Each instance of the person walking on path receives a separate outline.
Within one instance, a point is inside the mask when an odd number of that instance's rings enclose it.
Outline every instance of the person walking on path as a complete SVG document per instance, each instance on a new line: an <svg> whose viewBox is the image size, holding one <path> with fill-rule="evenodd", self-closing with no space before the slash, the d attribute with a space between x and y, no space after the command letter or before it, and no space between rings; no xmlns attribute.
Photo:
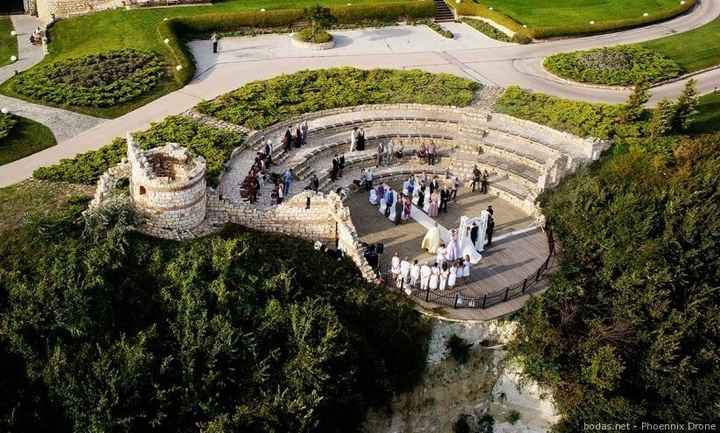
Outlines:
<svg viewBox="0 0 720 433"><path fill-rule="evenodd" d="M211 36L211 40L213 48L213 53L218 53L218 50L219 38L218 34L214 32Z"/></svg>
<svg viewBox="0 0 720 433"><path fill-rule="evenodd" d="M479 188L480 188L481 181L481 177L482 175L480 169L479 169L476 164L473 169L472 191L473 192L477 191L475 190Z"/></svg>

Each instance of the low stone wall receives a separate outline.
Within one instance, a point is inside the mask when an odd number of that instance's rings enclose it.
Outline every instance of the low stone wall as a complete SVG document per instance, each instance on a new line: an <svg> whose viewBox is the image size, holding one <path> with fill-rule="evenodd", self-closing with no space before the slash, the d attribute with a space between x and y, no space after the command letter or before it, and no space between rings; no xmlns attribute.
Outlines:
<svg viewBox="0 0 720 433"><path fill-rule="evenodd" d="M109 199L119 182L124 179L129 179L131 172L131 165L126 161L122 162L122 163L112 167L102 174L97 182L95 195L89 205L90 209L98 208L105 200Z"/></svg>

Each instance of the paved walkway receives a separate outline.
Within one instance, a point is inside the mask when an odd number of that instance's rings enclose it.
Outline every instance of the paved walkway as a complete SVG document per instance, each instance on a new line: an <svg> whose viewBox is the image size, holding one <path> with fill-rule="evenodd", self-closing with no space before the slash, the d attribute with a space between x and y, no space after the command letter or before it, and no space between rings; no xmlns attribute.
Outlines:
<svg viewBox="0 0 720 433"><path fill-rule="evenodd" d="M596 101L623 102L627 92L572 86L551 77L538 68L545 56L560 52L655 39L674 33L691 30L720 16L720 0L703 0L692 12L664 23L618 33L581 38L543 42L524 46L500 43L489 39L465 25L452 26L458 40L444 39L423 26L400 26L378 29L334 32L341 41L338 48L324 52L289 50L288 35L270 35L247 38L227 38L222 41L220 55L212 56L209 41L194 41L189 45L198 63L199 75L186 87L156 100L124 116L108 121L65 140L60 140L60 144L20 160L0 167L0 187L16 183L30 176L34 169L86 151L96 149L129 132L147 128L151 122L161 120L169 115L182 113L203 100L211 99L247 83L301 70L342 66L351 66L368 69L380 67L402 69L417 68L430 72L447 72L489 84L504 86L515 84L535 90L567 98ZM696 77L701 92L711 91L718 83L720 71L715 70ZM684 83L679 82L653 89L653 102L659 98L675 96Z"/></svg>
<svg viewBox="0 0 720 433"><path fill-rule="evenodd" d="M37 121L50 128L59 143L66 141L103 122L103 119L51 107L26 102L18 99L0 95L0 107L6 108L15 114ZM10 17L17 33L18 47L18 60L14 63L0 68L0 83L10 78L18 71L23 71L28 69L40 62L44 56L42 47L31 44L29 38L32 33L36 28L41 26L41 22L35 17L24 15L14 15Z"/></svg>

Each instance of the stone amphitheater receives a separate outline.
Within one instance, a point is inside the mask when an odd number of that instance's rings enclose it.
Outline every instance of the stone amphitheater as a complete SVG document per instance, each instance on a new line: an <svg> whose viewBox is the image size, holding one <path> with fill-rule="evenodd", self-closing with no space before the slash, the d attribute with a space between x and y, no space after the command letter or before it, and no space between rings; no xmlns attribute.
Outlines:
<svg viewBox="0 0 720 433"><path fill-rule="evenodd" d="M456 290L453 307L478 307L475 301L467 302L472 296L481 296L514 280L521 281L533 266L543 262L549 251L541 233L542 215L535 202L540 191L558 184L559 180L582 164L597 159L608 143L594 139L585 139L475 106L466 108L410 104L356 106L304 114L255 132L193 111L186 114L204 123L246 133L247 139L242 147L235 149L219 180L217 188L205 187L205 160L192 156L175 144L142 152L128 134L128 159L101 176L93 206L100 206L123 178L129 178L131 203L145 219L140 231L162 238L187 239L218 231L227 223L235 223L255 229L281 233L311 240L320 240L344 251L355 263L368 280L377 281L378 276L364 258L362 240L383 240L383 217L375 212L367 214L368 203L364 192L353 193L362 169L375 165L375 149L379 141L401 139L407 156L375 170L375 179L390 182L418 174L456 175L467 182L475 165L491 173L488 200L526 223L534 236L519 236L498 249L508 251L491 255L477 266L494 272L478 272L474 282ZM297 178L284 203L277 205L270 201L272 183L267 181L261 188L257 202L251 204L242 197L241 184L267 140L274 142L272 173L280 174L290 167ZM286 128L308 121L307 144L287 152L279 144ZM430 167L413 155L421 142L432 139L440 153L439 163ZM349 152L350 132L356 125L365 129L368 150ZM328 175L332 157L344 153L346 160L345 176L333 182ZM313 173L320 179L320 193L305 189ZM355 199L345 202L334 192L345 187ZM507 270L498 278L497 269ZM478 210L469 205L466 211Z"/></svg>

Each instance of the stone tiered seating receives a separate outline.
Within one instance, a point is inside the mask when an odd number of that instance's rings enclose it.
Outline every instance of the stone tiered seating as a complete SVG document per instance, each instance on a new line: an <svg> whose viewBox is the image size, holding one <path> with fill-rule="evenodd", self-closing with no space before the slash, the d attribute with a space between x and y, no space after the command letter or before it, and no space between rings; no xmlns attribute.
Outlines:
<svg viewBox="0 0 720 433"><path fill-rule="evenodd" d="M562 156L568 157L562 168L572 169L577 163L595 156L602 145L533 123L474 108L443 107L414 104L395 104L349 107L306 114L255 132L247 140L247 150L234 157L231 167L242 166L247 157L242 154L259 150L268 138L274 143L273 159L276 164L271 170L280 173L291 167L298 179L305 180L315 173L320 179L322 188L327 190L341 186L341 182L331 182L328 175L333 155L345 153L346 165L343 181L356 178L362 168L375 165L375 151L378 141L386 141L396 137L404 138L433 139L441 155L445 156L439 169L451 171L469 183L474 165L491 173L490 190L525 208L530 208L542 187L539 181L557 159ZM307 120L309 128L307 142L302 148L287 152L280 145L282 135L289 126L293 130L303 120ZM365 151L349 154L350 134L354 126L364 128L366 135ZM413 165L420 172L429 168L415 159L410 162L404 161L402 165ZM415 150L416 146L404 140L405 151Z"/></svg>

